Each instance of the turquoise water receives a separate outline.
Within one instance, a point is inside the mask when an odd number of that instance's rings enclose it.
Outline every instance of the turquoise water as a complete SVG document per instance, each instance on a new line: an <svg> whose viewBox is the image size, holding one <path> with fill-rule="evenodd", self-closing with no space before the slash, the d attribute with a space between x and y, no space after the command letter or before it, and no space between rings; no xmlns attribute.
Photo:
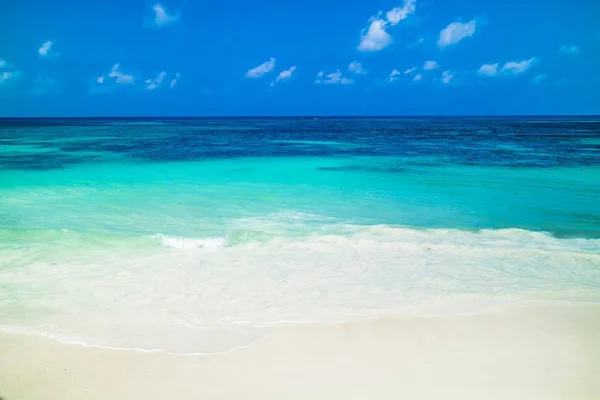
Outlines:
<svg viewBox="0 0 600 400"><path fill-rule="evenodd" d="M273 324L286 322L337 321L371 317L476 312L514 302L551 300L600 301L600 123L598 119L234 119L128 120L0 120L0 327L5 330L48 335L58 339L105 346L168 350L174 352L214 352L254 342Z"/></svg>

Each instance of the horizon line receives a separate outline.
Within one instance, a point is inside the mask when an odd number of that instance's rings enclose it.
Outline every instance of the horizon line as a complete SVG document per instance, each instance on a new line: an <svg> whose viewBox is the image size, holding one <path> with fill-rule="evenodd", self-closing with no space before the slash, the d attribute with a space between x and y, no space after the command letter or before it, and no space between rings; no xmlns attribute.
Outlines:
<svg viewBox="0 0 600 400"><path fill-rule="evenodd" d="M13 116L0 116L0 120L64 119L165 119L219 119L233 118L237 119L268 118L280 118L297 119L308 118L312 119L317 118L399 118L501 118L537 118L541 117L548 118L575 117L600 117L600 114L458 114L454 115L450 114L424 114L402 115L173 115L151 116Z"/></svg>

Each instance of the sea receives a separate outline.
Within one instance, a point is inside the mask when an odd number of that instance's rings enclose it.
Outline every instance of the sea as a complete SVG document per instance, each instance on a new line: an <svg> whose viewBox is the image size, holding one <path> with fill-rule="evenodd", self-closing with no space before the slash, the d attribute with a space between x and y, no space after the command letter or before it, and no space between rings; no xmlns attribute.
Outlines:
<svg viewBox="0 0 600 400"><path fill-rule="evenodd" d="M0 119L0 332L46 336L58 341L104 347L185 354L212 354L254 344L282 325L355 321L368 319L463 315L536 302L600 302L600 117L356 118L275 118Z"/></svg>

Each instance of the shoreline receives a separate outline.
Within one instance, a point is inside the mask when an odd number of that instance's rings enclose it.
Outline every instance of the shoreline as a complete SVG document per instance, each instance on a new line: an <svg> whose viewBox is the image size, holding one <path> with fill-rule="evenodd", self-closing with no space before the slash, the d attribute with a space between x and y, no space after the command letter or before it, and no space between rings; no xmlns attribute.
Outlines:
<svg viewBox="0 0 600 400"><path fill-rule="evenodd" d="M161 352L129 351L60 343L51 339L27 335L0 333L0 396L3 400L54 399L119 399L275 398L342 398L355 399L408 397L412 399L478 399L483 397L489 399L596 399L600 397L600 303L554 303L550 304L510 307L483 314L439 317L390 318L327 324L297 324L273 328L271 333L256 343L236 350L214 355L178 355Z"/></svg>
<svg viewBox="0 0 600 400"><path fill-rule="evenodd" d="M437 319L444 320L469 317L471 318L499 314L512 311L524 311L534 309L548 309L554 307L562 308L569 307L600 307L600 302L593 298L585 299L581 297L573 298L566 296L565 298L545 299L532 299L514 300L491 304L479 310L469 311L461 311L449 313L437 312L429 312L402 314L381 315L343 320L326 321L318 320L290 321L264 322L252 322L248 321L233 323L228 328L238 325L264 331L257 339L222 350L199 352L192 351L188 352L175 352L160 348L126 347L104 344L88 343L82 340L63 338L56 335L33 332L17 329L0 327L0 336L24 337L52 342L58 345L80 346L84 348L130 352L145 354L163 354L171 356L219 356L251 347L265 340L276 331L286 330L311 326L347 326L374 323L380 323L384 321L394 321L398 322L416 320L424 321Z"/></svg>

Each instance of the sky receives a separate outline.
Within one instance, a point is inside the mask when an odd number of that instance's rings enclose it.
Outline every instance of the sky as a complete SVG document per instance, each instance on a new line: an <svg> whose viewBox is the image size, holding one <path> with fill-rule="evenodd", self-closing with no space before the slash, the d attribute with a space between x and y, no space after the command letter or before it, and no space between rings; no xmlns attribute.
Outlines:
<svg viewBox="0 0 600 400"><path fill-rule="evenodd" d="M272 0L200 2L187 0L144 1L140 0L71 1L21 0L3 2L0 14L0 117L203 116L391 115L515 115L600 114L600 0L460 0L282 1Z"/></svg>

